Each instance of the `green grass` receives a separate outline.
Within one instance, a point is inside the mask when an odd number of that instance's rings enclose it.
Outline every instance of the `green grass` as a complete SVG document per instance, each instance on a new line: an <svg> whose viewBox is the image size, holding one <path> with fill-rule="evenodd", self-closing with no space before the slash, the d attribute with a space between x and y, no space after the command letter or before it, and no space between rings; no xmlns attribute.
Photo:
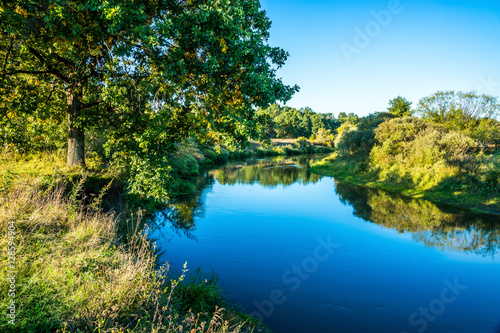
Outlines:
<svg viewBox="0 0 500 333"><path fill-rule="evenodd" d="M14 242L16 249L16 317L15 326L8 323L9 318L4 315L0 317L0 331L19 332L237 332L267 331L260 323L239 311L225 298L214 276L203 280L200 272L180 276L159 265L155 248L141 232L141 212L126 210L126 203L113 206L114 210L102 208L109 198L103 193L113 187L103 185L110 176L103 171L87 174L88 170L65 169L63 157L55 155L18 156L3 154L0 160L2 169L0 204L0 225L4 231L0 237L1 261L7 264L8 226L13 224L16 229ZM3 278L0 282L0 306L5 314L10 301L9 292L10 283ZM3 277L11 269L4 264L1 269ZM95 193L89 192L89 183L100 190ZM92 183L91 176L99 180ZM71 185L70 178L77 182ZM117 180L117 189L122 187Z"/></svg>

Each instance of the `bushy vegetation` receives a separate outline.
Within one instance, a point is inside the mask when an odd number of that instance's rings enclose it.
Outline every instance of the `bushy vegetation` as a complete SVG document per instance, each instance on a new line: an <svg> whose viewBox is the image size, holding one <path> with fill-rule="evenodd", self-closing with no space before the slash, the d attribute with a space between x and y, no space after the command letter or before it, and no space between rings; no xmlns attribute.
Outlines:
<svg viewBox="0 0 500 333"><path fill-rule="evenodd" d="M446 91L442 92L438 92L421 100L416 110L423 118L436 123L441 124L448 129L462 133L480 142L483 146L496 145L500 145L500 124L497 119L498 115L498 103L495 97L487 95L480 95L475 92L465 92Z"/></svg>
<svg viewBox="0 0 500 333"><path fill-rule="evenodd" d="M363 158L370 152L375 142L375 135L374 131L380 123L392 118L391 114L387 113L374 113L353 123L349 121L344 123L337 129L338 135L335 140L335 148L337 149L338 153L344 156L355 156Z"/></svg>
<svg viewBox="0 0 500 333"><path fill-rule="evenodd" d="M415 196L423 196L429 199L474 207L489 211L500 211L500 184L499 179L500 165L498 161L499 151L495 151L496 142L492 139L485 140L480 133L495 132L499 123L495 118L498 114L498 105L495 98L473 94L449 92L437 94L422 100L419 108L422 118L382 113L376 113L360 119L356 124L345 123L337 129L338 134L335 140L336 151L334 155L315 165L314 170L344 178L349 181L374 187L379 187ZM479 124L489 124L492 126L486 130ZM434 109L439 105L441 109Z"/></svg>

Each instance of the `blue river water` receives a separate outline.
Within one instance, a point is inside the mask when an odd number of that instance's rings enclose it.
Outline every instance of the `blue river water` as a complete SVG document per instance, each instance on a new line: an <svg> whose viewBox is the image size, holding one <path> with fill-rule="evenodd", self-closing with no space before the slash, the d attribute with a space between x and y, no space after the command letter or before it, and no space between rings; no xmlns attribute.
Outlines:
<svg viewBox="0 0 500 333"><path fill-rule="evenodd" d="M381 191L361 188L338 181L333 178L312 174L308 170L309 157L254 160L230 164L217 170L208 171L197 180L198 193L172 206L155 220L159 229L152 234L164 252L162 259L179 271L185 262L190 270L216 271L222 288L233 302L239 305L247 312L262 320L276 333L329 332L408 332L475 332L500 333L500 262L498 249L500 242L500 217L474 214L467 211L418 199L411 199Z"/></svg>

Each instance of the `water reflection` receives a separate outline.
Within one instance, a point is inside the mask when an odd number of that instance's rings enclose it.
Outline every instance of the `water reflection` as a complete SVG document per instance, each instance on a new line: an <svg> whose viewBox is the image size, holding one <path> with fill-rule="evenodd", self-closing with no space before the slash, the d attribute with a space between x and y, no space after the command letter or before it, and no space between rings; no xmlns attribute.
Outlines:
<svg viewBox="0 0 500 333"><path fill-rule="evenodd" d="M243 184L257 184L267 187L275 187L281 185L288 186L298 182L303 184L316 183L322 176L316 174L312 174L308 169L308 163L312 157L304 157L286 158L281 157L273 159L257 160L252 160L245 162L231 164L221 169L210 171L209 175L214 178L220 183L224 185Z"/></svg>
<svg viewBox="0 0 500 333"><path fill-rule="evenodd" d="M467 210L434 203L424 200L405 197L379 190L363 188L335 180L335 191L344 205L352 206L354 210L353 214L367 221L408 234L416 241L421 242L428 246L451 250L455 250L487 256L494 256L498 250L500 242L500 217L494 215L474 214ZM216 181L222 185L245 184L258 184L266 187L289 186L296 183L306 184L319 182L322 176L311 173L307 168L313 156L302 157L265 159L233 163L219 169L207 171L195 181L196 192L171 204L169 208L160 214L156 220L157 227L164 230L167 224L177 233L195 239L196 217L202 217L205 210L203 194L208 192Z"/></svg>
<svg viewBox="0 0 500 333"><path fill-rule="evenodd" d="M366 189L336 181L332 178L313 175L306 170L309 159L289 159L257 160L233 164L217 170L206 171L203 177L196 179L197 192L175 203L156 220L165 226L153 234L165 254L159 258L179 270L187 260L190 269L216 270L229 297L251 314L256 311L264 315L273 306L273 313L263 319L276 332L386 332L417 331L408 318L421 308L432 306L443 288L443 281L458 281L469 288L429 324L428 332L493 332L498 316L496 303L500 295L495 287L500 273L500 263L496 254L499 242L499 217L475 214L422 200L406 198L381 191ZM319 238L340 245L327 260L311 265ZM278 305L271 301L272 290L282 291L287 301ZM161 236L169 237L168 243Z"/></svg>
<svg viewBox="0 0 500 333"><path fill-rule="evenodd" d="M196 240L194 232L196 230L195 219L203 217L205 211L203 194L211 188L216 181L223 185L246 184L259 184L266 187L275 187L279 185L287 186L296 183L306 184L315 183L323 176L311 173L308 169L310 161L325 156L309 155L305 156L285 157L281 156L264 159L252 159L230 163L221 168L213 170L206 170L198 177L192 179L192 186L196 189L193 193L183 196L171 203L167 209L156 214L152 228L158 231L165 240L170 238L162 232L168 225L174 233Z"/></svg>
<svg viewBox="0 0 500 333"><path fill-rule="evenodd" d="M468 210L440 204L436 204L422 199L409 198L379 190L368 189L341 182L335 180L336 192L340 198L341 202L354 208L354 214L366 221L375 223L396 230L401 233L410 233L413 239L429 246L452 250L457 250L487 256L493 256L498 250L500 242L500 216L481 214L473 214Z"/></svg>
<svg viewBox="0 0 500 333"><path fill-rule="evenodd" d="M213 177L209 177L205 174L192 180L193 186L196 190L191 194L185 195L169 205L166 209L157 213L153 222L152 229L159 232L163 238L168 240L170 238L161 231L166 229L168 225L172 231L179 235L184 235L191 239L196 239L194 232L196 228L195 219L203 217L205 210L205 201L202 194L207 190L212 187L215 181Z"/></svg>

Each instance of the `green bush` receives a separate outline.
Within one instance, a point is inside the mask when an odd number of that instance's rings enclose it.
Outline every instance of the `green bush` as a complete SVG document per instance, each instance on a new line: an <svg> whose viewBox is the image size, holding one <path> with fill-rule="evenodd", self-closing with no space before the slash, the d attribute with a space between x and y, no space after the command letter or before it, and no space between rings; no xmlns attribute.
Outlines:
<svg viewBox="0 0 500 333"><path fill-rule="evenodd" d="M374 132L375 134L375 141L383 146L385 153L395 155L400 153L404 150L403 146L405 142L413 141L419 132L427 128L426 123L421 119L413 117L403 117L386 121L380 124Z"/></svg>
<svg viewBox="0 0 500 333"><path fill-rule="evenodd" d="M190 177L199 175L199 165L197 159L193 155L187 154L181 152L177 152L177 153L169 157L169 162L172 168L177 175L182 178Z"/></svg>
<svg viewBox="0 0 500 333"><path fill-rule="evenodd" d="M296 148L306 150L310 150L312 146L312 144L304 137L299 137L295 142L293 146Z"/></svg>
<svg viewBox="0 0 500 333"><path fill-rule="evenodd" d="M448 164L457 166L461 169L470 169L475 164L471 153L473 149L479 144L466 135L453 131L446 130L445 127L416 118L412 117L404 117L390 120L383 123L375 130L375 139L378 144L373 149L371 153L371 158L374 163L381 166L388 166L398 162L404 162L407 166L428 165L433 165L439 162L443 162Z"/></svg>
<svg viewBox="0 0 500 333"><path fill-rule="evenodd" d="M335 139L335 147L339 153L339 154L344 156L351 155L357 155L361 157L367 157L369 154L374 143L374 134L372 130L359 130L358 127L350 125L345 127Z"/></svg>

